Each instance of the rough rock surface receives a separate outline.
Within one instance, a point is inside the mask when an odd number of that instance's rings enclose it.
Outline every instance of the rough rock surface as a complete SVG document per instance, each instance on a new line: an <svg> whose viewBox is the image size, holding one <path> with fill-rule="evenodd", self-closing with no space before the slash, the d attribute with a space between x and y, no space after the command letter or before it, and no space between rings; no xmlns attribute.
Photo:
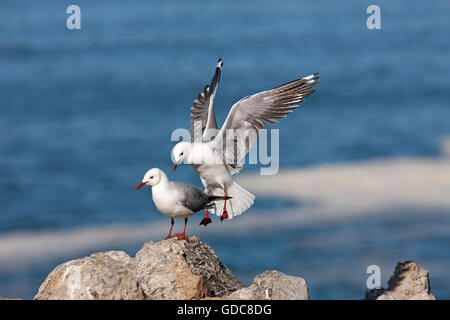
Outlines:
<svg viewBox="0 0 450 320"><path fill-rule="evenodd" d="M266 271L256 277L250 287L245 287L220 260L215 252L211 247L194 236L190 238L189 242L172 239L157 242L149 241L139 250L134 259L122 251L109 251L70 261L56 267L47 277L40 287L34 299L72 299L76 300L87 299L133 299L137 300L148 299L195 299L290 300L309 300L308 289L305 280L299 277L290 276L275 270ZM390 300L399 299L435 299L430 290L428 271L415 262L397 263L393 276L388 280L388 289L375 289L366 292L366 299Z"/></svg>
<svg viewBox="0 0 450 320"><path fill-rule="evenodd" d="M220 260L215 252L211 247L194 236L190 238L189 242L172 239L159 242L148 241L136 255L135 262L139 281L148 299L199 299L210 296L224 296L244 286Z"/></svg>
<svg viewBox="0 0 450 320"><path fill-rule="evenodd" d="M104 299L114 300L121 299L144 299L144 295L136 277L136 270L132 258L122 251L109 251L95 254L88 257L70 261L56 267L47 277L40 287L35 299L40 300L50 300L54 299L67 300L81 300Z"/></svg>
<svg viewBox="0 0 450 320"><path fill-rule="evenodd" d="M207 297L224 296L244 286L220 260L214 250L196 237L190 237L189 242L172 239L157 242L149 241L137 252L135 260L122 251L109 251L70 261L58 266L49 274L36 295L35 299L148 299L199 299Z"/></svg>
<svg viewBox="0 0 450 320"><path fill-rule="evenodd" d="M394 272L388 282L388 289L374 289L366 292L366 299L371 300L435 300L435 298L430 291L429 272L416 262L408 261L403 263L398 262Z"/></svg>
<svg viewBox="0 0 450 320"><path fill-rule="evenodd" d="M225 298L229 299L258 300L308 300L309 298L307 284L303 278L294 276L290 276L275 270L269 270L271 271L266 271L255 277L253 283L249 287L240 289L232 293Z"/></svg>

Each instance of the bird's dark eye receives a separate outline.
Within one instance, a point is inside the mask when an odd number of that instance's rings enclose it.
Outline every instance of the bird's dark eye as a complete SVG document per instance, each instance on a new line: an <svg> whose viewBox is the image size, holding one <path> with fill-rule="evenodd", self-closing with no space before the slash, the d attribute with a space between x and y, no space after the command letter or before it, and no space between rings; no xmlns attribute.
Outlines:
<svg viewBox="0 0 450 320"><path fill-rule="evenodd" d="M179 156L183 156L183 152L179 154L181 155Z"/></svg>
<svg viewBox="0 0 450 320"><path fill-rule="evenodd" d="M153 176L151 176L150 179L153 179Z"/></svg>

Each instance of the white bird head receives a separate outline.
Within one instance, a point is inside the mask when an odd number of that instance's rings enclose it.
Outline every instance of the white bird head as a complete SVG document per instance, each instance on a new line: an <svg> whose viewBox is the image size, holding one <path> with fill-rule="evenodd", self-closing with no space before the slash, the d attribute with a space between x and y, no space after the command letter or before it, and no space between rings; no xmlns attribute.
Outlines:
<svg viewBox="0 0 450 320"><path fill-rule="evenodd" d="M190 154L192 146L192 143L188 142L178 142L180 143L176 144L172 150L172 155L174 163L174 171L180 163L187 160Z"/></svg>
<svg viewBox="0 0 450 320"><path fill-rule="evenodd" d="M148 170L146 174L144 176L141 182L136 186L136 190L138 190L146 185L153 186L157 185L161 180L162 176L165 175L163 171L161 169L157 168L153 168L149 170Z"/></svg>

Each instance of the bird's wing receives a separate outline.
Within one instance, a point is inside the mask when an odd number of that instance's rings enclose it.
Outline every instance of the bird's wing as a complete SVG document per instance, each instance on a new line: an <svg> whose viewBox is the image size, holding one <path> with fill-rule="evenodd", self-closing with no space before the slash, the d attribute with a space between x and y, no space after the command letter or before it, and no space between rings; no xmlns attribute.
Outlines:
<svg viewBox="0 0 450 320"><path fill-rule="evenodd" d="M223 62L219 58L215 72L210 85L206 85L203 91L199 93L198 97L191 108L191 129L190 127L192 141L197 141L201 136L204 141L211 141L217 133L218 129L214 111L214 101L220 78ZM202 131L205 130L205 132L202 137Z"/></svg>
<svg viewBox="0 0 450 320"><path fill-rule="evenodd" d="M244 98L233 105L222 127L214 141L212 143L216 152L221 153L224 161L228 168L232 167L231 174L237 173L244 166L239 162L247 154L259 134L259 130L265 128L267 123L277 123L277 118L283 118L295 108L307 97L314 92L313 87L317 85L319 76L317 72L306 77L287 83L278 87L251 95Z"/></svg>
<svg viewBox="0 0 450 320"><path fill-rule="evenodd" d="M180 197L178 203L184 207L194 212L196 212L204 208L207 202L207 195L200 189L190 184L181 182L176 182L172 181L171 183L174 189L179 193Z"/></svg>

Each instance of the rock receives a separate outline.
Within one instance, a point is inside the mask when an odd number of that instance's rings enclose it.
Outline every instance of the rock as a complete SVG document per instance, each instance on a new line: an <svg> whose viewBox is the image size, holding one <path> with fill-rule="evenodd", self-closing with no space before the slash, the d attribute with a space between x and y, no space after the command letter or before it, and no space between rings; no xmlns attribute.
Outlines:
<svg viewBox="0 0 450 320"><path fill-rule="evenodd" d="M430 291L429 272L416 262L408 261L403 263L398 262L394 272L388 282L388 289L374 289L366 292L366 299L371 300L435 300L435 298Z"/></svg>
<svg viewBox="0 0 450 320"><path fill-rule="evenodd" d="M240 289L230 294L226 299L249 300L308 300L309 298L307 284L303 278L294 276L290 276L275 270L266 271L255 277L253 283L248 287Z"/></svg>
<svg viewBox="0 0 450 320"><path fill-rule="evenodd" d="M194 236L187 241L179 241L175 239L164 240L159 242L149 241L138 251L134 259L121 251L111 251L94 254L90 256L70 261L58 266L49 274L36 295L34 299L73 299L77 300L86 299L133 299L137 300L150 299L176 299L180 300L197 299L215 300L220 299L273 299L308 300L308 288L303 278L286 275L277 271L267 271L255 277L253 284L246 288L220 260L215 251L211 247Z"/></svg>
<svg viewBox="0 0 450 320"><path fill-rule="evenodd" d="M224 296L244 286L220 260L212 248L195 236L190 238L189 242L171 239L158 242L148 241L136 255L135 262L139 281L147 299L199 299L207 297Z"/></svg>
<svg viewBox="0 0 450 320"><path fill-rule="evenodd" d="M113 300L122 299L136 299L141 300L145 298L136 276L136 270L132 258L122 251L109 251L107 252L97 253L87 257L70 261L58 266L48 275L46 279L40 287L38 293L34 298L37 300L51 300L55 299L64 300L68 299L73 300L80 300L103 299Z"/></svg>
<svg viewBox="0 0 450 320"><path fill-rule="evenodd" d="M365 296L364 300L375 300L380 296L385 293L386 290L382 288L376 288L374 289L366 290Z"/></svg>
<svg viewBox="0 0 450 320"><path fill-rule="evenodd" d="M34 298L38 300L51 299L67 300L98 299L110 300L121 299L132 299L136 300L153 299L256 300L309 300L307 284L303 278L289 275L274 270L266 271L255 277L253 282L248 288L222 263L216 253L211 247L194 236L187 241L172 239L157 242L149 241L138 251L134 259L122 251L112 251L97 253L90 256L70 261L56 267L47 277ZM415 262L397 263L393 276L388 280L388 289L374 289L366 292L366 300L403 300L407 299L436 300L430 291L429 272Z"/></svg>

